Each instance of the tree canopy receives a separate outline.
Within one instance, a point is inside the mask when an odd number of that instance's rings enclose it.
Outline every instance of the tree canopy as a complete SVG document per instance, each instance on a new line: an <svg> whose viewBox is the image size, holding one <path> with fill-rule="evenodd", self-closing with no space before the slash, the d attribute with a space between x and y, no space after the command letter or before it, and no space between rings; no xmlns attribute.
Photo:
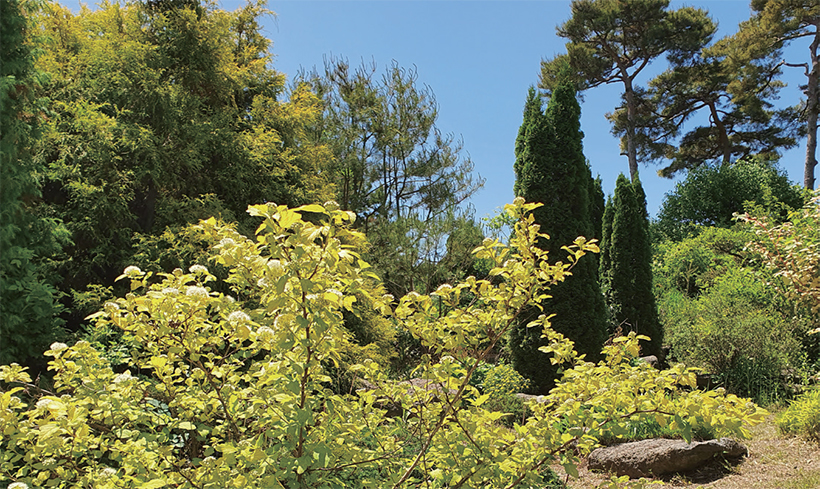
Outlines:
<svg viewBox="0 0 820 489"><path fill-rule="evenodd" d="M374 64L351 68L346 59L327 59L323 71L304 72L300 78L309 82L323 102L322 118L314 126L313 138L319 144L326 145L331 151L330 173L337 190L337 199L343 209L356 212L360 217L356 225L367 234L372 246L367 257L381 273L389 290L397 297L413 290L432 292L443 279L430 271L448 252L447 241L452 231L473 219L466 202L483 184L483 179L474 173L474 164L464 153L461 142L451 135L443 134L436 125L438 109L432 88L419 84L416 70L403 68L394 62L380 76ZM454 247L449 248L449 261L455 260ZM468 254L457 259L462 262L470 259Z"/></svg>
<svg viewBox="0 0 820 489"><path fill-rule="evenodd" d="M62 220L74 240L67 252L71 258L61 263L62 291L84 293L89 283L109 286L133 254L137 235L159 235L168 227L178 227L213 214L242 224L249 222L243 213L249 202L267 200L290 205L329 200L335 196L326 165L330 153L324 146L307 143L306 130L321 114L320 100L305 86L297 88L287 100L284 77L270 67L269 41L260 35L259 17L268 13L262 4L252 2L230 13L208 3L138 3L104 3L98 11L83 9L77 16L58 4L50 4L33 18L48 39L36 66L51 75L45 89L51 97L50 116L36 149L46 191L37 212ZM87 314L74 304L73 328Z"/></svg>
<svg viewBox="0 0 820 489"><path fill-rule="evenodd" d="M815 182L815 168L817 164L817 127L820 110L820 5L813 0L752 0L751 5L756 14L747 22L741 25L741 30L738 35L743 37L749 53L752 57L761 52L773 52L775 56L780 56L783 65L791 68L802 69L807 82L799 87L806 97L802 109L805 134L807 138L804 172L804 188L813 189ZM808 40L808 59L803 61L784 58L781 48L800 39Z"/></svg>
<svg viewBox="0 0 820 489"><path fill-rule="evenodd" d="M670 59L670 68L649 81L648 88L637 89L636 146L641 160L645 162L664 162L668 165L659 171L660 176L671 177L678 171L690 169L709 162L728 164L737 159L752 155L777 157L781 151L796 146L798 113L792 108L775 109L773 104L784 84L776 79L780 72L780 62L770 53L748 60L741 53L744 49L742 36L736 35L722 39L712 46L705 46L692 56ZM614 134L624 135L628 124L626 108L622 108L610 115ZM693 128L690 123L702 112L707 116Z"/></svg>
<svg viewBox="0 0 820 489"><path fill-rule="evenodd" d="M573 0L572 5L572 17L557 28L558 35L567 39L567 53L542 63L541 86L550 89L554 85L561 65L567 61L576 74L579 87L583 89L611 83L621 83L624 88L623 96L626 113L624 151L628 158L630 175L633 180L637 178L638 166L636 135L638 112L636 77L655 59L665 53L670 61L688 58L710 40L716 28L705 11L689 7L669 11L669 0Z"/></svg>
<svg viewBox="0 0 820 489"><path fill-rule="evenodd" d="M704 165L690 171L684 180L676 185L675 189L667 195L662 203L654 228L659 235L676 241L698 232L699 226L731 227L734 223L733 214L747 211L747 204L759 207L759 211L778 220L786 218L789 211L802 207L804 200L803 194L791 184L788 178L773 162L760 158L748 158L731 165Z"/></svg>

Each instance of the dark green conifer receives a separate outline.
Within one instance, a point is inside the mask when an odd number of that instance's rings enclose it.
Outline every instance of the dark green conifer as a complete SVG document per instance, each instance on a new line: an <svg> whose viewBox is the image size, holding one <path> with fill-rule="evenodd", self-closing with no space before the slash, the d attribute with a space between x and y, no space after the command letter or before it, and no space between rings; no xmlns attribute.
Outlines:
<svg viewBox="0 0 820 489"><path fill-rule="evenodd" d="M516 174L515 193L530 202L540 202L545 204L534 211L535 221L550 238L541 243L542 247L550 252L550 261L566 260L566 253L560 249L579 236L601 238L594 235L601 225L593 223L594 182L583 154L582 133L580 129L580 108L573 85L566 83L554 88L545 114L541 110L541 103L534 89L530 89L524 113L524 119L516 144ZM576 349L590 358L596 358L605 339L606 329L606 311L597 276L597 262L591 257L584 257L573 269L571 278L553 287L549 293L554 297L546 303L546 313L556 315L552 320L552 327L574 341ZM514 367L530 380L535 390L543 393L553 385L558 367L551 365L551 356L537 350L546 343L539 330L526 328L526 324L541 312L533 309L509 335Z"/></svg>
<svg viewBox="0 0 820 489"><path fill-rule="evenodd" d="M651 250L648 215L646 209L646 197L638 177L632 183L622 173L617 179L614 198L609 200L604 214L601 268L600 272L603 289L609 308L614 330L620 326L623 331L635 331L651 338L651 342L643 345L643 353L649 355L659 355L663 336L652 289Z"/></svg>
<svg viewBox="0 0 820 489"><path fill-rule="evenodd" d="M0 0L0 364L15 362L44 370L45 365L35 365L34 358L41 358L49 343L55 339L60 321L56 317L61 308L56 299L57 293L47 278L48 270L44 263L59 248L55 238L53 221L37 215L29 206L41 194L35 175L43 172L33 164L32 146L39 134L38 123L44 111L36 97L37 84L32 46L27 42L27 29L32 29L30 4L16 0Z"/></svg>

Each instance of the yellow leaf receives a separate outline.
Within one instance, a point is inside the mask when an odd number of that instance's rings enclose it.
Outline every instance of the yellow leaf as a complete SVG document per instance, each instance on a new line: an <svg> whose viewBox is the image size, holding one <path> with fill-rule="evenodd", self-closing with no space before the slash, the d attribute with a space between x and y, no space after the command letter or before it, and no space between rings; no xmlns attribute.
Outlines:
<svg viewBox="0 0 820 489"><path fill-rule="evenodd" d="M293 209L294 212L305 212L318 213L327 214L326 210L321 205L315 204L308 205L304 205Z"/></svg>

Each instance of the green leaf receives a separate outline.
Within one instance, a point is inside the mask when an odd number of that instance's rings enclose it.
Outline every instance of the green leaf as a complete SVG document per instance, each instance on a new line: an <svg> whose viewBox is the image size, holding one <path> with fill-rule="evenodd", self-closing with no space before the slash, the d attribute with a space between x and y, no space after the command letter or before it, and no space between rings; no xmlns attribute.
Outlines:
<svg viewBox="0 0 820 489"><path fill-rule="evenodd" d="M154 489L164 487L167 485L165 479L151 479L153 480L140 484L138 487L141 489Z"/></svg>

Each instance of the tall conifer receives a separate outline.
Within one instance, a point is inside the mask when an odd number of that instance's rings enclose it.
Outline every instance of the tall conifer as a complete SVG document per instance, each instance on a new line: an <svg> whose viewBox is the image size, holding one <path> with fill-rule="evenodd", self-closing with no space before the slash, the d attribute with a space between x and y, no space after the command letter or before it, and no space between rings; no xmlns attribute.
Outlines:
<svg viewBox="0 0 820 489"><path fill-rule="evenodd" d="M28 205L41 195L36 175L43 170L34 166L32 146L39 134L38 127L43 108L35 95L38 88L33 49L27 39L27 29L32 29L30 4L16 0L0 0L0 364L16 362L45 370L45 365L34 365L49 343L55 339L60 321L55 317L61 310L54 287L47 281L48 269L41 264L59 248L55 239L53 221L35 214Z"/></svg>
<svg viewBox="0 0 820 489"><path fill-rule="evenodd" d="M625 331L632 330L650 337L652 342L643 345L644 354L660 355L663 332L658 319L654 295L652 289L651 252L648 215L646 209L646 198L639 177L632 182L622 174L617 179L614 198L609 200L604 214L601 268L602 287L605 294L614 326L621 326Z"/></svg>
<svg viewBox="0 0 820 489"><path fill-rule="evenodd" d="M565 253L561 248L579 236L593 238L601 223L593 223L594 211L593 207L595 183L583 154L582 133L580 129L580 109L573 84L565 83L554 89L545 113L541 112L541 103L535 90L531 87L525 107L524 118L516 144L516 173L515 194L531 202L540 202L545 205L534 211L535 221L550 238L540 245L549 252L552 260L566 260ZM546 312L555 314L552 323L553 328L575 342L576 349L592 358L599 353L606 334L606 308L598 283L596 260L584 257L574 268L570 279L553 287L549 292L553 297L548 303ZM536 310L525 316L511 334L510 341L514 365L518 371L531 380L535 390L546 391L553 383L558 367L551 365L550 356L537 350L546 343L538 329L527 329L526 324L541 312Z"/></svg>

